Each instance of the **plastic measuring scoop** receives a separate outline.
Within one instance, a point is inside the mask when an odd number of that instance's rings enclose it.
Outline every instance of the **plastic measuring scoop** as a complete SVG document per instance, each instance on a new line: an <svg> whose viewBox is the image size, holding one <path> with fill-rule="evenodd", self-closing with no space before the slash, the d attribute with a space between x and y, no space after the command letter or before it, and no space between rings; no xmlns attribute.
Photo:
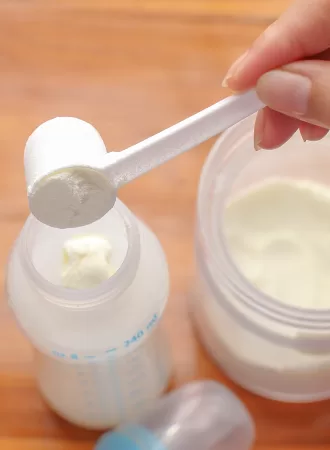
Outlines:
<svg viewBox="0 0 330 450"><path fill-rule="evenodd" d="M81 120L72 118L58 118L46 122L36 129L27 142L25 150L25 171L30 209L37 218L48 225L60 228L66 228L86 225L102 217L114 205L118 188L171 159L209 139L262 108L263 104L258 98L254 89L243 94L229 97L151 137L120 152L108 152L99 134L92 126ZM88 188L94 196L89 196Z"/></svg>

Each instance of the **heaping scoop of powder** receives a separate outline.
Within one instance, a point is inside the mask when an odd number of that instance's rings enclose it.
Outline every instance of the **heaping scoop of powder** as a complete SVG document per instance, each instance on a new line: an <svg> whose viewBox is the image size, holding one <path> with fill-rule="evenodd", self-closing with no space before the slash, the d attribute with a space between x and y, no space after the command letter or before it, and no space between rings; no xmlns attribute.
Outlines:
<svg viewBox="0 0 330 450"><path fill-rule="evenodd" d="M115 201L115 193L109 182L102 173L96 170L85 167L67 169L52 173L33 185L33 189L28 189L29 204L32 214L40 221L52 227L59 228L70 228L84 226L96 221L105 215L112 207Z"/></svg>

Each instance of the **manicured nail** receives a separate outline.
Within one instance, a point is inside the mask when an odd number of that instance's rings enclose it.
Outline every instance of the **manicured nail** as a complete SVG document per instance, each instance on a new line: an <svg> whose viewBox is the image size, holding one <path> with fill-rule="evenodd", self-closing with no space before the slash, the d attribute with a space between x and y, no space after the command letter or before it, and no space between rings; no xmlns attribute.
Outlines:
<svg viewBox="0 0 330 450"><path fill-rule="evenodd" d="M301 136L304 142L311 141L317 141L323 138L328 134L328 130L318 126L307 123L302 123L299 129Z"/></svg>
<svg viewBox="0 0 330 450"><path fill-rule="evenodd" d="M265 125L264 116L264 112L262 109L258 114L255 124L254 137L254 147L256 151L260 150L262 148L260 145L263 139Z"/></svg>
<svg viewBox="0 0 330 450"><path fill-rule="evenodd" d="M244 64L244 61L248 53L248 51L247 51L241 55L232 65L229 69L226 75L223 80L222 84L223 85L221 86L226 88L231 86L229 86L230 82L230 79L234 78L240 71Z"/></svg>
<svg viewBox="0 0 330 450"><path fill-rule="evenodd" d="M300 129L299 131L302 139L304 142L308 142L306 141L309 139L305 138L303 131Z"/></svg>
<svg viewBox="0 0 330 450"><path fill-rule="evenodd" d="M257 93L261 100L268 106L277 111L285 113L294 117L298 116L303 116L307 113L312 84L309 79L301 75L282 70L274 70L262 75L257 84Z"/></svg>

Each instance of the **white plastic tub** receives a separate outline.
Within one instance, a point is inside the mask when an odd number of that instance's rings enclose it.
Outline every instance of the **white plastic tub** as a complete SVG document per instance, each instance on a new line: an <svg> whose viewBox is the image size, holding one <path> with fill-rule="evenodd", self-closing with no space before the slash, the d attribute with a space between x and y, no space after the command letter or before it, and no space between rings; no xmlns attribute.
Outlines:
<svg viewBox="0 0 330 450"><path fill-rule="evenodd" d="M330 398L330 309L316 310L289 306L264 294L250 284L237 267L232 259L223 228L223 213L228 201L243 190L268 178L281 176L312 180L330 185L330 138L316 143L303 143L299 135L294 136L284 147L275 151L255 151L253 147L253 118L249 118L226 132L214 146L204 167L199 187L196 238L196 252L198 284L193 306L194 317L202 340L216 361L233 380L248 389L263 396L288 402L305 402Z"/></svg>

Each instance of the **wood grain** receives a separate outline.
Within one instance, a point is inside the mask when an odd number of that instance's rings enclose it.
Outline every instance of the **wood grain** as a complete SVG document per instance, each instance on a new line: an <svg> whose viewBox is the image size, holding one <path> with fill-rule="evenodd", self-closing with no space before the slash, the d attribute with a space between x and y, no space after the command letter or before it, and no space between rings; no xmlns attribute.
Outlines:
<svg viewBox="0 0 330 450"><path fill-rule="evenodd" d="M227 67L289 3L283 0L118 0L3 0L0 4L0 142L1 165L0 228L1 235L0 264L3 269L10 248L28 213L24 183L22 155L25 141L33 128L43 121L58 115L74 115L91 122L99 129L109 149L124 148L207 106L228 94L220 86ZM200 171L212 142L208 142L138 180L122 190L121 197L132 210L146 221L159 236L168 257L172 283L171 297L165 320L173 350L175 387L195 378L213 378L226 383L244 400L256 422L258 439L255 448L259 450L290 450L313 449L324 450L330 448L330 402L307 405L286 405L259 398L235 386L222 375L198 342L189 317L187 304L193 275L193 235L196 192ZM32 350L16 326L9 312L3 295L0 309L0 448L7 450L91 450L98 434L78 429L64 422L46 408L34 384ZM4 269L0 281L4 285Z"/></svg>
<svg viewBox="0 0 330 450"><path fill-rule="evenodd" d="M51 8L69 10L82 11L123 12L128 15L142 15L155 13L169 16L178 17L183 14L189 17L196 16L199 20L205 17L220 17L233 16L233 20L237 20L241 18L249 18L256 21L261 19L268 20L273 20L291 3L287 0L266 1L262 0L223 0L144 0L65 0L2 0L2 8L18 9L21 11L38 8L42 8L48 10Z"/></svg>

